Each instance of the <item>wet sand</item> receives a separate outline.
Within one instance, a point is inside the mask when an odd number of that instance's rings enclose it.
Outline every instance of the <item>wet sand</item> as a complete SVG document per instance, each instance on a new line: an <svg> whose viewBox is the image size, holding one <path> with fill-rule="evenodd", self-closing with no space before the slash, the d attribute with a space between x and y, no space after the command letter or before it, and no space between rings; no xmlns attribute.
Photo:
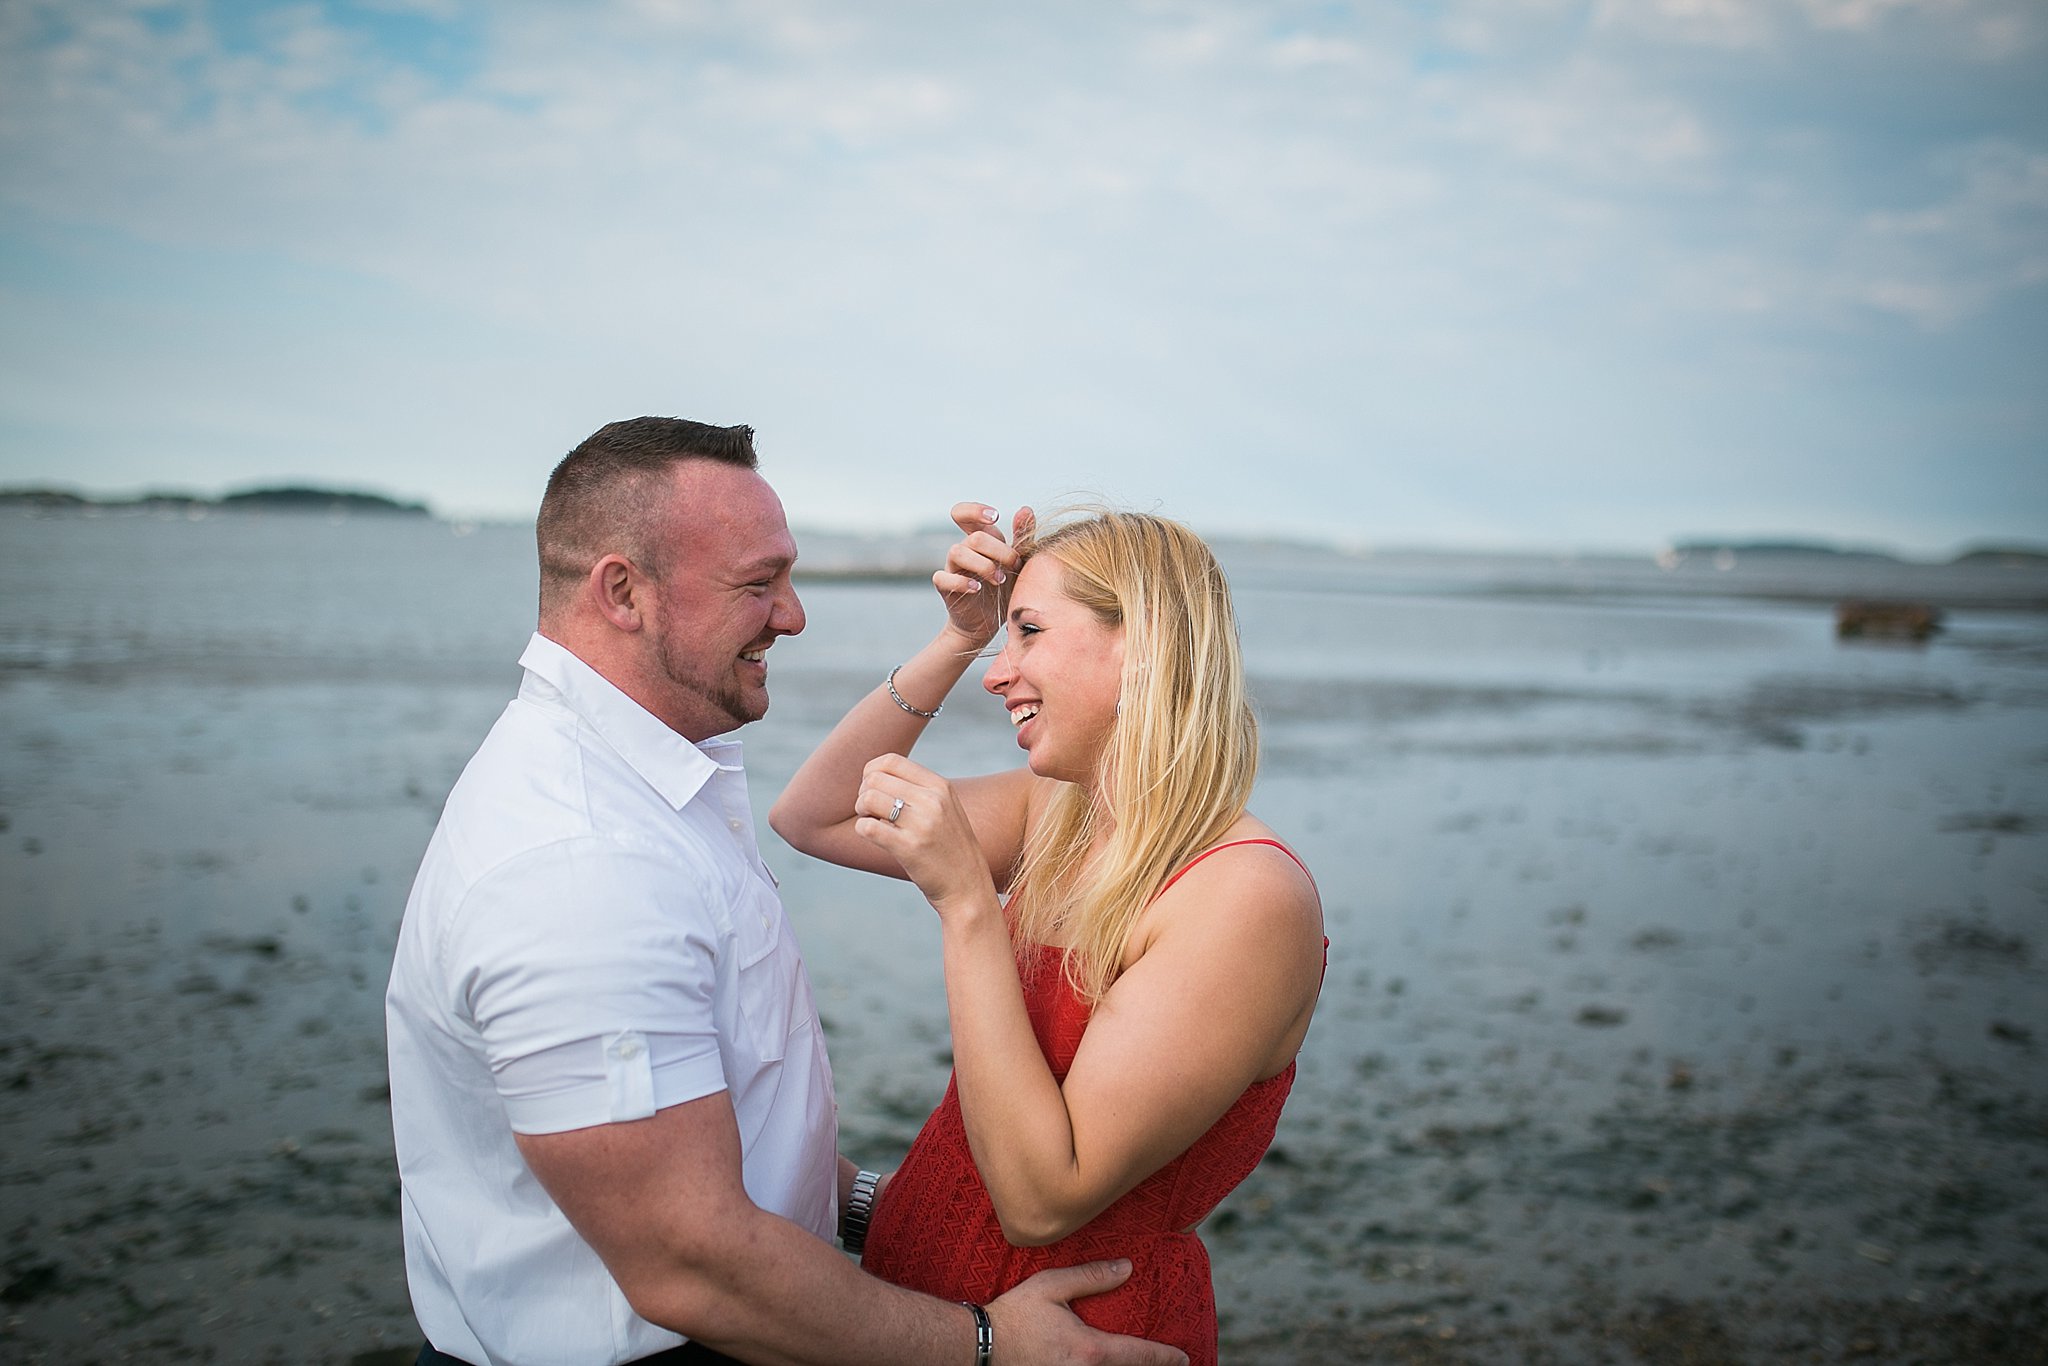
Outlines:
<svg viewBox="0 0 2048 1366"><path fill-rule="evenodd" d="M1350 598L1297 618L1286 599L1243 591L1269 750L1257 805L1317 870L1333 938L1328 985L1275 1150L1208 1225L1229 1362L2031 1362L2048 1356L2048 623L2027 614L1965 616L1922 651L1839 646L1810 604L1633 605ZM401 1362L418 1344L403 1286L382 1057L381 993L398 912L442 795L511 689L524 601L456 657L410 654L411 667L296 667L198 648L178 660L13 662L1 673L0 873L8 908L0 979L0 1352L5 1361ZM767 836L831 1032L846 1150L873 1165L897 1157L945 1083L946 1031L928 910L901 889L805 862ZM775 714L747 741L759 807L849 695L873 685L876 644L921 622L922 599L887 586L843 584L808 595L815 634L778 651ZM967 703L922 757L963 772L1003 763L1008 734Z"/></svg>

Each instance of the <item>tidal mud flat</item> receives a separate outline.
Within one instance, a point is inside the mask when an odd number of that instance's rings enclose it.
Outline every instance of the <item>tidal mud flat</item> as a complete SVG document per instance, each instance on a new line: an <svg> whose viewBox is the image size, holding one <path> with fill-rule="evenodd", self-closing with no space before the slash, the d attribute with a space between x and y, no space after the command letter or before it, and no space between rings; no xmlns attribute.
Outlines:
<svg viewBox="0 0 2048 1366"><path fill-rule="evenodd" d="M2048 620L2027 612L1962 612L1924 649L1838 645L1815 604L1324 593L1313 603L1252 576L1239 580L1268 749L1257 805L1316 869L1333 940L1326 992L1274 1153L1208 1224L1229 1362L2028 1362L2048 1357ZM110 578L163 584L165 603L9 617L0 637L0 1357L12 1361L401 1362L418 1344L402 1281L383 1068L380 992L407 885L446 788L512 689L531 596L524 540L447 539L477 597L452 638L419 628L365 555L360 528L293 534L290 554L319 555L274 621L207 607L209 583L288 556L284 542L210 543L214 557L112 566ZM831 1030L847 1151L873 1164L895 1160L944 1085L947 1038L928 911L902 888L804 862L764 831ZM757 807L929 616L920 592L890 584L834 584L806 592L813 629L775 652L776 712L747 739ZM920 756L956 772L1006 763L1008 728L965 693ZM17 604L26 571L8 557L0 584Z"/></svg>

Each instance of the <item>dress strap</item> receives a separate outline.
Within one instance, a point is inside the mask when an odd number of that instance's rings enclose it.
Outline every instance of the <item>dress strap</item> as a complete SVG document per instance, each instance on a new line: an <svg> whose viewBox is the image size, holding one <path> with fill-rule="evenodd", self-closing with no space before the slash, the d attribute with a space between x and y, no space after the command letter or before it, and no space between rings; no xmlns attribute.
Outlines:
<svg viewBox="0 0 2048 1366"><path fill-rule="evenodd" d="M1296 853L1283 843L1274 839L1259 837L1239 840L1216 845L1196 856L1174 873L1155 896L1163 893L1174 885L1184 874L1209 856L1222 850L1242 845L1263 844L1278 848L1300 866L1320 897L1313 874ZM1327 970L1330 943L1329 936L1323 935L1325 974Z"/></svg>
<svg viewBox="0 0 2048 1366"><path fill-rule="evenodd" d="M1313 875L1298 855L1282 842L1274 839L1259 837L1238 840L1216 845L1196 856L1175 872L1160 889L1160 894L1171 888L1181 877L1206 858L1225 849L1246 845L1263 844L1277 848L1298 864L1314 886Z"/></svg>

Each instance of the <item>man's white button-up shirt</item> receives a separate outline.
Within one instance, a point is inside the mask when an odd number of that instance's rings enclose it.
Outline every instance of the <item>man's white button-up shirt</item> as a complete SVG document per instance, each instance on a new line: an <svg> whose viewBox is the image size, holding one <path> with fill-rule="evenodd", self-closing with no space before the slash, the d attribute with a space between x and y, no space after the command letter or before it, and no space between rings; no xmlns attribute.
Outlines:
<svg viewBox="0 0 2048 1366"><path fill-rule="evenodd" d="M830 1239L836 1226L836 1110L821 1030L797 945L757 846L738 742L687 742L557 643L536 634L521 658L525 682L452 790L405 909L387 1000L388 1047L408 1279L419 1325L439 1350L475 1362L623 1362L672 1347L683 1339L636 1316L599 1260L527 1170L512 1137L631 1120L725 1089L738 1117L746 1191L757 1204Z"/></svg>

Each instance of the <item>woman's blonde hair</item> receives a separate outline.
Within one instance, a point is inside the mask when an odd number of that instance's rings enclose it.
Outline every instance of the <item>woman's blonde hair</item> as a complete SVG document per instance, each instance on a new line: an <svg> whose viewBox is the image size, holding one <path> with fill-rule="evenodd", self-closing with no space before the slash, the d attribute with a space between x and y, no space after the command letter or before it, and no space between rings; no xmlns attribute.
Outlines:
<svg viewBox="0 0 2048 1366"><path fill-rule="evenodd" d="M1062 785L1030 832L1012 881L1014 930L1020 944L1065 941L1067 978L1084 999L1097 1003L1119 973L1134 923L1176 869L1223 834L1247 807L1258 763L1257 727L1245 686L1237 625L1226 578L1207 545L1186 526L1151 514L1094 510L1019 542L1024 558L1047 555L1060 562L1066 595L1124 634L1119 712L1098 773L1096 802L1078 786ZM1105 815L1111 827L1099 858L1087 859Z"/></svg>

